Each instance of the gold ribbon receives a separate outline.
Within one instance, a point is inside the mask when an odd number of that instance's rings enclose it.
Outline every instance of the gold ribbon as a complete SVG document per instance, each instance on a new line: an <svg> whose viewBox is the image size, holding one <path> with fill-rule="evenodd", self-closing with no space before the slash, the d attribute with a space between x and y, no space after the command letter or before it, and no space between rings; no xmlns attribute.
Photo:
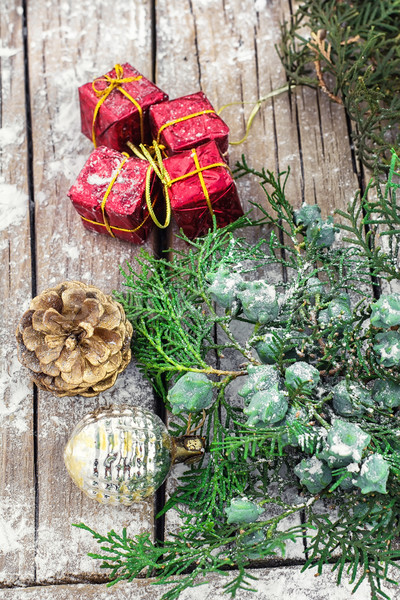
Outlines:
<svg viewBox="0 0 400 600"><path fill-rule="evenodd" d="M161 229L167 228L170 222L171 216L171 206L169 198L168 189L171 183L171 179L169 174L164 165L160 146L154 141L152 148L146 148L144 144L139 144L140 151L132 144L129 141L127 144L138 157L149 162L149 166L146 173L146 178L145 195L147 207L150 215L154 223ZM166 215L164 224L160 223L153 210L153 206L151 202L151 175L152 169L163 184L163 190L166 203ZM155 157L150 153L154 151Z"/></svg>
<svg viewBox="0 0 400 600"><path fill-rule="evenodd" d="M148 213L142 222L139 226L133 229L126 229L117 227L110 225L108 218L105 211L106 203L114 184L124 165L130 156L124 152L124 157L112 177L105 193L100 207L101 209L103 219L103 223L101 222L91 220L80 215L81 219L95 225L106 227L107 232L113 237L116 237L112 230L131 233L135 232L141 228L145 223L152 212L154 215L153 207L155 203L155 200L152 205L150 202L151 212Z"/></svg>
<svg viewBox="0 0 400 600"><path fill-rule="evenodd" d="M279 95L296 87L295 85L287 84L283 86L272 91L265 96L257 100L254 105L246 124L245 135L241 139L237 141L229 142L230 145L238 145L242 144L246 140L248 136L254 119L261 107L262 103L271 98ZM227 108L231 106L238 105L244 106L246 104L254 104L251 102L240 101L224 104L217 112L218 116Z"/></svg>
<svg viewBox="0 0 400 600"><path fill-rule="evenodd" d="M231 172L229 166L224 162L218 162L202 167L200 165L195 147L191 150L196 169L185 174L172 179L164 165L161 151L162 147L160 147L156 141L153 141L153 147L147 148L141 143L139 149L129 142L127 144L136 155L140 158L149 161L149 166L146 176L146 203L153 220L159 228L165 228L169 225L171 214L171 205L168 191L174 183L178 182L198 174L203 193L211 216L215 220L214 213L208 191L202 173L207 170L218 167L222 167ZM150 186L151 170L153 170L163 185L163 190L166 203L166 218L164 224L160 224L154 213L151 205ZM155 157L151 156L153 151Z"/></svg>
<svg viewBox="0 0 400 600"><path fill-rule="evenodd" d="M117 227L110 225L105 209L109 195L118 176L129 157L128 153L122 153L124 157L111 179L100 206L103 218L103 222L94 221L80 215L81 219L92 224L106 227L107 232L113 237L115 237L113 230L118 231L132 233L141 228L150 216L157 227L161 229L167 228L170 222L171 216L171 205L168 190L175 183L196 175L198 175L208 209L214 222L215 216L207 188L202 173L207 170L218 167L222 167L230 171L229 166L223 162L217 162L201 167L195 147L191 150L196 169L190 172L172 179L165 166L163 161L162 152L163 147L158 145L154 140L152 147L148 148L144 145L140 144L139 149L128 141L128 145L139 159L146 160L149 164L146 172L145 197L148 213L142 223L134 229L126 229ZM154 207L156 200L151 201L151 174L153 170L163 185L163 191L166 203L166 215L164 224L160 223L154 211Z"/></svg>
<svg viewBox="0 0 400 600"><path fill-rule="evenodd" d="M116 64L114 68L116 75L115 79L106 74L103 77L97 78L92 82L92 88L94 92L99 99L94 111L92 123L92 139L95 149L97 145L95 133L95 123L101 106L115 88L128 98L135 106L139 112L140 122L140 129L141 141L144 142L143 112L140 104L121 86L125 83L141 80L142 75L135 77L123 77L123 68L120 64ZM107 87L101 90L97 89L95 85L96 81L105 81L109 84Z"/></svg>
<svg viewBox="0 0 400 600"><path fill-rule="evenodd" d="M215 115L215 110L211 109L201 111L197 112L178 118L174 119L163 124L159 129L157 135L156 143L159 144L161 134L164 129L177 123L182 122L195 117L200 116L204 114L214 113Z"/></svg>

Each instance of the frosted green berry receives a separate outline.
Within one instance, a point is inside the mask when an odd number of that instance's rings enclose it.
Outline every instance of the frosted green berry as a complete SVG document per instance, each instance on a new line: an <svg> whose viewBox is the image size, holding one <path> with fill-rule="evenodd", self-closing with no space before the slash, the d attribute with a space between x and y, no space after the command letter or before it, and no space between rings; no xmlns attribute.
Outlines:
<svg viewBox="0 0 400 600"><path fill-rule="evenodd" d="M242 541L243 545L248 546L254 546L262 542L266 539L265 533L260 530L258 530L254 532L247 535L242 538Z"/></svg>
<svg viewBox="0 0 400 600"><path fill-rule="evenodd" d="M264 558L265 554L259 552L258 545L265 541L266 537L265 533L261 529L242 537L242 544L248 548L246 552L247 557L253 560L260 558Z"/></svg>
<svg viewBox="0 0 400 600"><path fill-rule="evenodd" d="M280 378L279 373L276 367L268 365L264 366L259 366L249 365L247 368L248 376L244 385L237 393L248 402L250 401L252 396L258 392L267 389L280 382Z"/></svg>
<svg viewBox="0 0 400 600"><path fill-rule="evenodd" d="M245 497L242 498L235 498L231 499L230 506L224 509L227 515L227 524L236 523L250 523L255 522L264 510L256 504Z"/></svg>
<svg viewBox="0 0 400 600"><path fill-rule="evenodd" d="M335 325L337 329L341 330L345 328L347 325L352 323L353 316L350 303L350 299L347 294L343 294L340 296L330 301L326 309L320 311L318 318L319 323L323 326L327 326L331 323Z"/></svg>
<svg viewBox="0 0 400 600"><path fill-rule="evenodd" d="M332 468L339 468L361 460L363 450L367 447L371 440L371 436L362 430L358 425L338 419L336 419L328 433L325 445L322 452L318 453L318 457L322 459Z"/></svg>
<svg viewBox="0 0 400 600"><path fill-rule="evenodd" d="M328 315L331 320L336 319L342 320L344 322L352 320L352 312L351 308L350 299L347 294L343 294L335 299L331 301L328 305Z"/></svg>
<svg viewBox="0 0 400 600"><path fill-rule="evenodd" d="M178 414L182 412L199 412L210 407L213 402L213 383L209 380L205 374L201 373L188 372L180 378L174 386L170 390L168 394L168 400L173 414Z"/></svg>
<svg viewBox="0 0 400 600"><path fill-rule="evenodd" d="M218 269L215 273L210 273L206 275L206 279L210 282L208 289L211 299L224 308L232 308L237 300L237 293L241 288L244 282L240 274L236 273L230 268L224 265L220 265Z"/></svg>
<svg viewBox="0 0 400 600"><path fill-rule="evenodd" d="M324 289L324 284L316 277L310 277L307 281L306 285L306 289L305 292L310 296L314 296L317 294L322 294Z"/></svg>
<svg viewBox="0 0 400 600"><path fill-rule="evenodd" d="M375 402L387 408L391 409L400 406L400 385L395 383L396 382L381 380L375 380L372 390L372 396Z"/></svg>
<svg viewBox="0 0 400 600"><path fill-rule="evenodd" d="M368 523L372 526L376 525L377 522L379 522L380 526L387 527L392 519L393 513L392 509L386 506L384 507L381 503L377 501L372 507L367 503L361 502L355 505L353 509L353 514L363 521Z"/></svg>
<svg viewBox="0 0 400 600"><path fill-rule="evenodd" d="M359 416L363 414L368 406L372 406L372 400L371 393L360 385L354 382L348 382L344 380L335 385L333 389L333 407L336 413L342 416Z"/></svg>
<svg viewBox="0 0 400 600"><path fill-rule="evenodd" d="M400 294L382 295L379 300L372 304L371 307L372 312L370 321L373 326L381 328L389 328L400 324Z"/></svg>
<svg viewBox="0 0 400 600"><path fill-rule="evenodd" d="M354 489L355 488L352 477L348 477L344 479L343 479L339 485L339 487L345 491L349 491Z"/></svg>
<svg viewBox="0 0 400 600"><path fill-rule="evenodd" d="M303 203L302 207L294 212L294 220L296 225L303 225L307 227L315 221L321 218L321 211L318 205L308 205L305 203Z"/></svg>
<svg viewBox="0 0 400 600"><path fill-rule="evenodd" d="M254 347L261 361L265 364L274 364L276 361L276 355L278 350L277 345L278 347L285 337L285 329L271 329L262 336L262 339L258 340L254 345Z"/></svg>
<svg viewBox="0 0 400 600"><path fill-rule="evenodd" d="M379 364L385 367L391 367L400 364L400 334L396 331L385 332L377 334L374 341L373 348L378 360Z"/></svg>
<svg viewBox="0 0 400 600"><path fill-rule="evenodd" d="M361 489L361 493L365 494L375 492L387 494L386 485L389 473L389 463L379 454L375 453L368 457L362 464L359 476L355 482L355 485Z"/></svg>
<svg viewBox="0 0 400 600"><path fill-rule="evenodd" d="M268 389L260 391L253 395L249 406L244 408L243 412L249 417L246 423L249 426L259 425L261 421L265 426L277 423L283 419L288 409L287 393L279 390L277 383Z"/></svg>
<svg viewBox="0 0 400 600"><path fill-rule="evenodd" d="M320 375L318 370L311 365L303 361L295 362L287 368L285 372L285 382L292 388L297 388L302 386L302 388L311 392L318 384L320 380Z"/></svg>
<svg viewBox="0 0 400 600"><path fill-rule="evenodd" d="M331 471L326 464L315 456L307 459L303 459L294 469L295 474L299 477L300 483L306 487L311 494L316 494L323 490L332 480L332 476Z"/></svg>
<svg viewBox="0 0 400 600"><path fill-rule="evenodd" d="M329 218L325 221L320 218L314 221L307 227L307 231L306 236L308 241L314 243L316 247L325 248L329 248L333 243L335 239L335 233L340 230L334 225L332 217L327 217Z"/></svg>
<svg viewBox="0 0 400 600"><path fill-rule="evenodd" d="M262 280L257 280L250 282L246 282L243 289L237 293L237 297L241 302L244 315L250 322L264 324L271 322L278 316L279 309L276 297L276 292L274 286L268 284Z"/></svg>

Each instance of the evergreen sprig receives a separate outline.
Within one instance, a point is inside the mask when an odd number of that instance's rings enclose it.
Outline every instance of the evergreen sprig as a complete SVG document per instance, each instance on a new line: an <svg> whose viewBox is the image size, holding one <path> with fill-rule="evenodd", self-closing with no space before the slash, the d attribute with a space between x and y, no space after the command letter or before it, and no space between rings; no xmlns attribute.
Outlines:
<svg viewBox="0 0 400 600"><path fill-rule="evenodd" d="M357 194L353 202L349 204L347 212L337 210L336 214L340 215L344 221L338 226L348 234L342 240L359 248L368 261L371 274L376 277L384 277L389 281L400 279L400 207L398 199L399 180L398 165L398 158L393 149L390 164L387 180L384 186L378 181L371 180L362 198Z"/></svg>
<svg viewBox="0 0 400 600"><path fill-rule="evenodd" d="M400 159L393 153L389 179L385 188L375 180L369 186L376 191L376 201L357 196L346 212L340 212L347 238L345 246L333 243L340 225L321 218L319 207L304 205L295 212L284 192L288 174L254 170L243 160L237 167L237 176L256 176L264 189L269 209L258 207L263 217L253 223L248 216L223 229L213 229L204 238L186 242L186 250L174 252L171 260L158 260L143 252L135 265L124 268L125 291L116 293L134 327L133 351L140 368L175 415L170 428L176 437L186 432L188 421L206 438L206 453L201 463L192 466L180 478L180 483L160 514L174 509L180 517L181 527L164 541L152 541L147 533L130 538L124 533L100 534L81 524L98 542L102 551L93 555L110 574L112 582L143 576L154 578L155 584L170 585L162 598L173 600L187 587L197 585L213 572L230 578L224 589L234 597L241 590L253 589L253 577L247 570L252 564L285 552L286 542L305 538L308 550L304 568L332 564L339 584L345 574L356 589L364 579L369 581L373 600L387 597L381 585L389 579L388 567L396 567L399 553L393 542L400 529L400 438L397 434L400 417L400 296L388 295L377 302L372 293L371 274L386 280L394 279L393 261L397 259L398 240L395 175ZM189 394L183 394L174 405L172 392L185 380L194 385L194 378L208 389L213 388L213 399L200 409ZM255 244L239 235L238 226L261 227L270 233ZM384 252L379 246L375 226L392 242Z"/></svg>
<svg viewBox="0 0 400 600"><path fill-rule="evenodd" d="M381 170L387 171L390 160L390 148L394 147L398 152L400 143L400 57L399 50L400 0L378 0L371 2L360 0L305 0L298 8L292 19L281 26L281 41L277 49L291 83L319 88L333 100L344 105L353 123L352 135L356 149L363 164L374 171Z"/></svg>

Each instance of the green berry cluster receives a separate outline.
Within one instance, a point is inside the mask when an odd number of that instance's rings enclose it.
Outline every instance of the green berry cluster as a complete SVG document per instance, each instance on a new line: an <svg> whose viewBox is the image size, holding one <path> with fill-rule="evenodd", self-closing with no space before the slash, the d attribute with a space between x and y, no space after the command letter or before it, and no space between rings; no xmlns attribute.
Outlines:
<svg viewBox="0 0 400 600"><path fill-rule="evenodd" d="M340 355L345 363L326 370L326 357L332 347L341 347L341 338L348 340L356 339L353 330L355 314L350 295L342 290L332 293L327 284L311 274L303 285L303 305L296 318L290 318L293 290L281 292L277 287L262 279L247 281L239 268L220 264L215 272L207 275L209 296L233 319L240 319L255 325L247 344L254 359L246 366L246 377L238 392L244 403L243 412L246 427L258 430L279 430L281 446L296 448L301 460L293 468L301 486L314 495L330 489L357 490L362 494L374 492L386 494L390 465L381 451L373 451L367 423L362 420L381 413L391 414L400 406L400 384L382 374L376 379L369 370L368 376L357 378L349 373L347 362L352 360L352 346ZM393 294L382 297L365 308L360 336L364 336L365 353L377 368L400 366L400 295ZM304 205L295 215L295 221L307 234L319 227L319 237L313 237L315 243L326 248L332 243L335 227L331 222L321 223L319 207Z"/></svg>
<svg viewBox="0 0 400 600"><path fill-rule="evenodd" d="M339 230L335 225L331 216L326 220L321 219L321 211L318 205L307 205L305 202L300 209L294 212L294 220L299 229L300 232L304 234L308 242L313 244L317 247L322 248L327 248L331 247L335 240L335 235Z"/></svg>

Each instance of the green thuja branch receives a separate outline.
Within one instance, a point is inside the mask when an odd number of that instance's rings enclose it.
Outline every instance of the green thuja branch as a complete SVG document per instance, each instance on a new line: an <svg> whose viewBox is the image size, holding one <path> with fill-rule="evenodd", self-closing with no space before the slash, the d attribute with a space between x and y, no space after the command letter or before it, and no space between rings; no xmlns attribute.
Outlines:
<svg viewBox="0 0 400 600"><path fill-rule="evenodd" d="M400 207L398 199L398 190L400 186L398 180L399 158L393 150L387 182L385 186L376 181L371 181L361 199L357 195L354 201L349 204L347 213L338 209L335 213L342 217L343 222L338 225L346 234L342 240L356 246L367 260L372 276L383 277L389 281L400 279Z"/></svg>
<svg viewBox="0 0 400 600"><path fill-rule="evenodd" d="M306 85L320 89L334 101L344 105L353 123L352 136L358 153L364 165L373 170L388 170L391 146L399 151L400 139L399 121L400 113L400 58L398 50L400 19L400 4L398 0L378 0L373 2L324 0L305 0L298 8L291 21L283 23L281 41L277 49L290 82L299 85Z"/></svg>
<svg viewBox="0 0 400 600"><path fill-rule="evenodd" d="M229 227L210 230L206 237L192 241L182 236L186 248L170 252L172 259L156 259L144 251L133 265L124 266L124 290L114 293L134 326L133 352L137 363L173 414L169 431L178 438L191 429L205 438L206 451L201 462L185 470L160 515L174 510L180 527L161 542L144 533L131 538L125 532L102 535L82 524L78 526L90 532L101 546L94 556L109 573L112 582L144 576L165 587L163 599L175 600L184 589L201 584L212 572L227 577L226 592L232 596L257 587L248 571L254 562L285 554L287 542L302 539L308 546L303 568L317 566L319 573L328 562L337 575L338 584L345 578L357 589L364 580L369 582L372 600L386 597L381 585L391 581L387 569L398 566L399 553L394 542L400 527L400 295L394 293L373 299L371 274L387 281L398 279L399 213L396 202L398 157L393 154L386 186L373 179L369 186L369 198L357 195L346 211L340 211L342 226L322 217L318 205L305 205L294 211L284 188L289 174L253 170L244 159L236 167L236 176L256 177L265 192L266 205L257 207L262 219L251 221L248 215ZM255 243L241 236L239 227L251 227L268 235ZM334 241L340 232L344 245Z"/></svg>

